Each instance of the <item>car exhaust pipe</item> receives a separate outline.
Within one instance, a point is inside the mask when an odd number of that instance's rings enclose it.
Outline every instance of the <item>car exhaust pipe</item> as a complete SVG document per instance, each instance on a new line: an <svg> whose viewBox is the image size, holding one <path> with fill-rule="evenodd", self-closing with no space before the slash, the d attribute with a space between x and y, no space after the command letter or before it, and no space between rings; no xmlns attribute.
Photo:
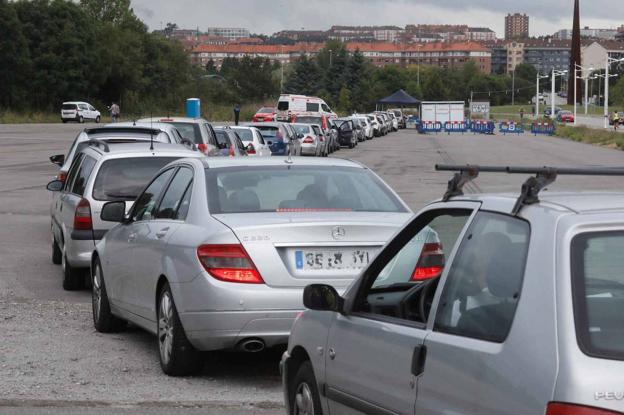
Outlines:
<svg viewBox="0 0 624 415"><path fill-rule="evenodd" d="M265 344L262 340L258 339L248 339L241 341L239 344L239 349L246 352L251 353L255 353L263 351L265 348Z"/></svg>

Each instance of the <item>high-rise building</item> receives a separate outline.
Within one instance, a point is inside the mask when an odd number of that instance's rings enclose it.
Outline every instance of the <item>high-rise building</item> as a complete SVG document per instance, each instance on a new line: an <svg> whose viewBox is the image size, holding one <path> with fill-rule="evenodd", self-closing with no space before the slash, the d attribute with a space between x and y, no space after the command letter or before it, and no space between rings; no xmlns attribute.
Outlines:
<svg viewBox="0 0 624 415"><path fill-rule="evenodd" d="M528 38L529 34L529 16L525 14L516 13L514 14L508 14L505 18L505 39L508 40L521 39Z"/></svg>

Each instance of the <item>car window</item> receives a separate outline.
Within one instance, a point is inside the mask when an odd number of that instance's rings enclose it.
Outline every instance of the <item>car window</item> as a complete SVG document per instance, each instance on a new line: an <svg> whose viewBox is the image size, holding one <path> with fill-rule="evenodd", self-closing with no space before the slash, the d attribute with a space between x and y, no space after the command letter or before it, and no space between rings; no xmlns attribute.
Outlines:
<svg viewBox="0 0 624 415"><path fill-rule="evenodd" d="M218 142L217 147L220 149L228 149L230 146L230 142L226 132L223 130L217 130L216 132L217 144Z"/></svg>
<svg viewBox="0 0 624 415"><path fill-rule="evenodd" d="M281 111L284 111L289 109L289 101L280 101L279 100L277 109Z"/></svg>
<svg viewBox="0 0 624 415"><path fill-rule="evenodd" d="M293 126L297 133L304 134L308 134L310 131L310 126L308 125L298 125L300 124Z"/></svg>
<svg viewBox="0 0 624 415"><path fill-rule="evenodd" d="M317 125L313 125L312 128L315 134L320 136L321 134L322 136L322 133L320 129Z"/></svg>
<svg viewBox="0 0 624 415"><path fill-rule="evenodd" d="M166 122L172 125L180 132L181 136L190 140L196 144L203 144L201 132L199 124L195 123L179 122Z"/></svg>
<svg viewBox="0 0 624 415"><path fill-rule="evenodd" d="M401 212L406 211L399 199L394 196L388 187L367 169L326 166L290 166L247 167L243 169L238 167L206 169L208 194L221 194L221 198L211 198L209 202L210 212L215 213L287 212L332 211Z"/></svg>
<svg viewBox="0 0 624 415"><path fill-rule="evenodd" d="M132 217L134 221L152 220L157 201L164 187L173 173L175 169L171 168L162 173L152 181L150 185L146 189L139 197L135 203Z"/></svg>
<svg viewBox="0 0 624 415"><path fill-rule="evenodd" d="M260 132L258 131L254 131L255 136L256 135L258 142L262 145L266 144L265 143L264 138Z"/></svg>
<svg viewBox="0 0 624 415"><path fill-rule="evenodd" d="M251 130L249 129L235 128L235 130L238 135L242 141L249 142L253 142L253 134Z"/></svg>
<svg viewBox="0 0 624 415"><path fill-rule="evenodd" d="M79 104L79 108L82 110L87 110L87 106L84 104Z"/></svg>
<svg viewBox="0 0 624 415"><path fill-rule="evenodd" d="M321 109L322 107L323 111L327 112L331 112L331 109L325 104L321 104Z"/></svg>
<svg viewBox="0 0 624 415"><path fill-rule="evenodd" d="M72 185L71 193L81 196L83 195L86 187L87 182L91 174L96 163L96 160L89 156L85 156L81 164L79 169L77 170L76 177Z"/></svg>
<svg viewBox="0 0 624 415"><path fill-rule="evenodd" d="M622 270L624 266L624 232L620 231L585 233L575 237L572 242L571 257L572 283L574 302L574 312L577 337L580 348L586 354L600 358L624 360L624 274Z"/></svg>
<svg viewBox="0 0 624 415"><path fill-rule="evenodd" d="M204 126L208 132L209 142L211 144L215 146L217 145L217 142L215 136L215 132L211 124L207 123L205 123Z"/></svg>
<svg viewBox="0 0 624 415"><path fill-rule="evenodd" d="M95 108L93 106L89 105L88 107L90 111L95 111Z"/></svg>
<svg viewBox="0 0 624 415"><path fill-rule="evenodd" d="M70 167L65 184L64 190L69 191L72 187L75 178L81 162L84 156L84 153L79 153L74 159Z"/></svg>
<svg viewBox="0 0 624 415"><path fill-rule="evenodd" d="M500 343L505 340L511 327L521 292L529 242L530 230L528 223L518 218L487 212L479 212L461 244L455 260L450 269L440 300L435 319L434 330L456 335Z"/></svg>
<svg viewBox="0 0 624 415"><path fill-rule="evenodd" d="M76 110L77 108L76 104L62 104L62 109L65 110Z"/></svg>
<svg viewBox="0 0 624 415"><path fill-rule="evenodd" d="M420 306L421 296L425 294L423 290L425 284L431 284L435 287L460 236L472 213L470 209L447 209L443 210L427 211L412 221L379 256L371 270L374 276L371 281L366 283L358 297L362 300L356 307L356 311L413 321L421 323L426 323L434 291L429 292L426 303L427 307L421 310Z"/></svg>
<svg viewBox="0 0 624 415"><path fill-rule="evenodd" d="M185 220L187 216L190 205L191 196L192 192L192 181L187 187L182 198L180 202L177 210L174 216L174 219L179 220Z"/></svg>
<svg viewBox="0 0 624 415"><path fill-rule="evenodd" d="M239 152L244 155L246 154L246 148L237 132L233 131L231 131L231 135L232 135L237 147L238 147Z"/></svg>
<svg viewBox="0 0 624 415"><path fill-rule="evenodd" d="M155 214L155 219L174 219L182 202L183 197L186 191L193 179L193 173L192 169L185 167L181 167L171 181Z"/></svg>
<svg viewBox="0 0 624 415"><path fill-rule="evenodd" d="M127 158L110 159L103 162L98 171L93 188L93 198L97 200L102 200L106 201L115 200L123 200L128 201L135 200L141 191L154 175L167 164L178 157L125 157Z"/></svg>
<svg viewBox="0 0 624 415"><path fill-rule="evenodd" d="M318 112L319 110L319 104L317 103L312 103L308 102L307 104L306 102L306 111L309 112Z"/></svg>

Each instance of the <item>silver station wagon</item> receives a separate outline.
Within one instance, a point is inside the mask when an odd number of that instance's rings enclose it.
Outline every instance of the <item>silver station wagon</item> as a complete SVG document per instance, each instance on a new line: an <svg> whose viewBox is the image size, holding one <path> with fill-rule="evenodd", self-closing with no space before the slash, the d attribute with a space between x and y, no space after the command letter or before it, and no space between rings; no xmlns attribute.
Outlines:
<svg viewBox="0 0 624 415"><path fill-rule="evenodd" d="M545 193L538 198L539 191L561 174L624 175L623 169L483 168L476 166L445 166L441 170L458 170L443 200L427 205L389 242L342 297L329 285L316 284L306 287L303 300L308 309L295 322L281 366L287 408L289 414L492 414L601 415L624 414L624 194L588 193ZM537 174L526 182L521 195L462 195L461 188L481 171ZM436 262L440 276L423 281L413 281L413 271L420 266L414 257L411 266L395 266L414 240L424 241L433 228L440 241L432 249L445 258Z"/></svg>
<svg viewBox="0 0 624 415"><path fill-rule="evenodd" d="M96 247L92 260L94 322L96 329L103 332L114 331L130 321L157 335L162 369L170 375L184 375L198 369L198 350L236 349L251 352L287 342L293 320L303 310L302 295L305 285L324 281L342 292L411 215L409 209L391 189L364 165L342 160L271 157L259 158L215 158L181 160L167 166L157 174L135 202L129 214L124 216L124 205L118 202L107 203L102 210L102 220L122 222L110 230Z"/></svg>

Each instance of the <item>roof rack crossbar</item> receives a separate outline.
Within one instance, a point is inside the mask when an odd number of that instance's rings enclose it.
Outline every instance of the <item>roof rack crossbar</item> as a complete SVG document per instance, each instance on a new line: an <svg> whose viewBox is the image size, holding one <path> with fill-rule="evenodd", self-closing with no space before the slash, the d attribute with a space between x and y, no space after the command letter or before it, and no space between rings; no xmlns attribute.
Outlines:
<svg viewBox="0 0 624 415"><path fill-rule="evenodd" d="M463 187L468 183L475 179L479 173L478 169L474 169L469 166L464 166L460 171L455 173L453 177L448 182L447 190L444 195L442 199L446 203L450 198L463 195ZM438 167L436 164L436 169Z"/></svg>
<svg viewBox="0 0 624 415"><path fill-rule="evenodd" d="M624 168L620 167L584 167L578 168L538 167L504 166L455 165L435 165L435 170L440 171L452 171L457 172L449 182L447 190L442 199L444 201L448 201L451 197L463 195L462 189L464 185L477 177L480 172L485 172L515 174L536 174L528 179L523 183L520 196L518 198L512 211L515 216L525 206L539 202L539 192L555 181L558 175L614 176L624 176Z"/></svg>

